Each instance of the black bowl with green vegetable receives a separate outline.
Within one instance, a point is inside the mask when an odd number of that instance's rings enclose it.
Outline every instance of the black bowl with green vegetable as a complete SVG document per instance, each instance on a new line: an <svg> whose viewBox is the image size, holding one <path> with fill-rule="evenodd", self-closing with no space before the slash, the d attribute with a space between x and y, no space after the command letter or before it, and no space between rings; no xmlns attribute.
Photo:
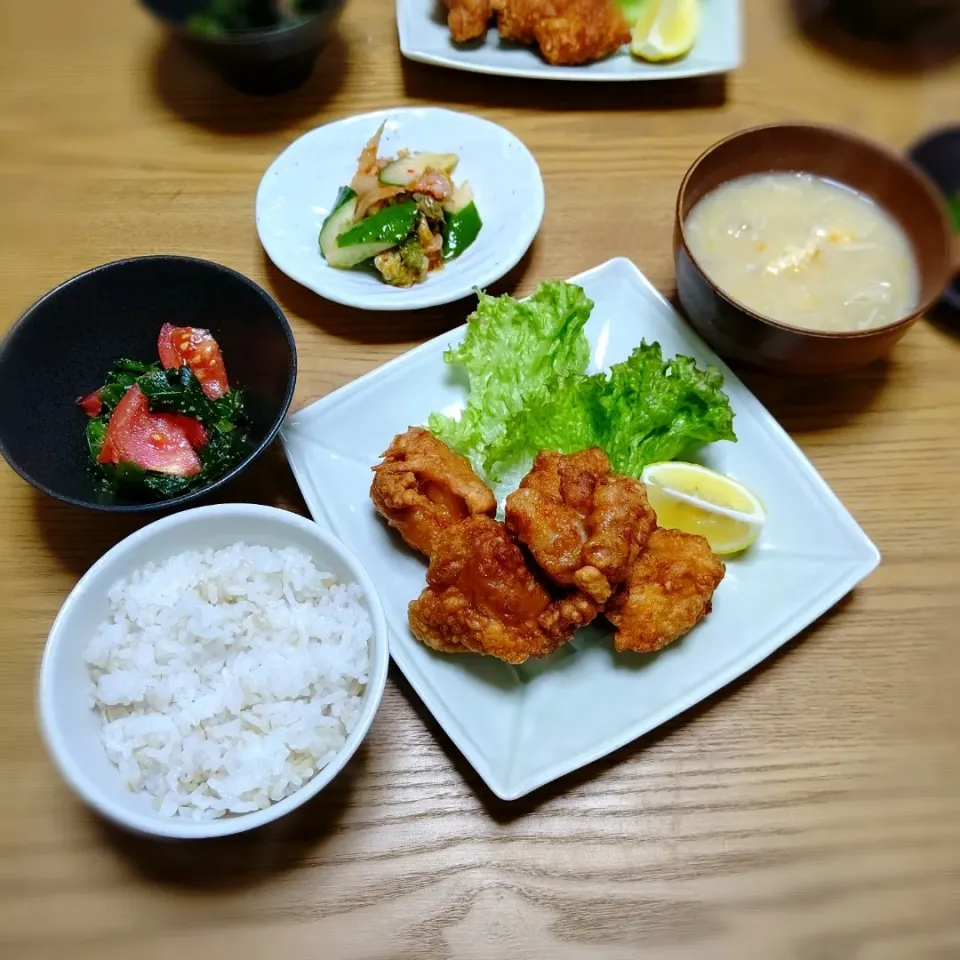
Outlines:
<svg viewBox="0 0 960 960"><path fill-rule="evenodd" d="M303 84L311 75L318 55L334 28L345 0L142 0L143 5L188 44L232 86L241 91L255 95L271 95L291 90Z"/></svg>
<svg viewBox="0 0 960 960"><path fill-rule="evenodd" d="M237 272L209 261L177 256L154 256L123 260L97 267L58 286L33 305L11 330L0 349L0 452L23 478L47 494L73 504L111 511L142 511L182 505L224 485L254 460L273 441L291 401L296 378L296 351L290 327L279 308L264 290Z"/></svg>
<svg viewBox="0 0 960 960"><path fill-rule="evenodd" d="M956 237L955 246L960 250L960 126L949 126L934 131L912 147L910 151L910 159L920 167L942 192L947 202ZM944 301L955 310L960 311L960 273L958 273L944 295ZM960 269L960 258L958 258L958 269Z"/></svg>

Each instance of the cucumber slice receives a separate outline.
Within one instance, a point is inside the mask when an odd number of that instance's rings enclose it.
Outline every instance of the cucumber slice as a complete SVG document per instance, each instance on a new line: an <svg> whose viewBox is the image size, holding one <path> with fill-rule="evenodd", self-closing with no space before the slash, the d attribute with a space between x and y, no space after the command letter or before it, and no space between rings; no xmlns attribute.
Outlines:
<svg viewBox="0 0 960 960"><path fill-rule="evenodd" d="M474 197L472 189L468 181L464 181L461 185L455 188L452 197L443 204L445 212L449 214L457 214L463 210L474 201Z"/></svg>
<svg viewBox="0 0 960 960"><path fill-rule="evenodd" d="M403 187L424 173L429 168L448 174L452 173L459 161L457 154L415 153L405 158L393 161L382 170L379 177L381 183Z"/></svg>
<svg viewBox="0 0 960 960"><path fill-rule="evenodd" d="M341 187L332 211L323 222L319 236L319 243L322 255L330 266L339 269L350 269L393 245L391 244L374 244L369 248L358 246L342 249L337 242L339 235L348 231L353 226L358 196L350 187Z"/></svg>
<svg viewBox="0 0 960 960"><path fill-rule="evenodd" d="M385 207L372 216L366 217L344 232L337 236L336 243L341 250L360 246L373 246L385 244L385 249L402 243L409 235L413 228L418 209L414 201L403 203Z"/></svg>
<svg viewBox="0 0 960 960"><path fill-rule="evenodd" d="M475 205L473 201L457 213L448 214L444 227L443 255L445 260L450 260L458 256L475 241L482 227L482 221Z"/></svg>

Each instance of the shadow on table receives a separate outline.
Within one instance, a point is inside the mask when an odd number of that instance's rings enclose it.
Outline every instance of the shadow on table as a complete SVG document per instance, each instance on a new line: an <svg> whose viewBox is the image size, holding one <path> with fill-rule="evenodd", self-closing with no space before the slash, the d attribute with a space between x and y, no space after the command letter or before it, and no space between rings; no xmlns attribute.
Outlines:
<svg viewBox="0 0 960 960"><path fill-rule="evenodd" d="M371 311L345 306L326 299L291 279L274 265L264 252L264 267L268 280L268 288L284 311L316 325L332 336L354 343L371 344L407 343L424 340L463 324L476 305L476 299L472 294L454 302L417 311ZM506 275L486 288L493 295L514 292L523 281L529 269L536 245L536 239L523 257Z"/></svg>
<svg viewBox="0 0 960 960"><path fill-rule="evenodd" d="M955 339L960 340L960 311L943 304L938 304L926 315L925 320L938 330ZM960 284L960 277L955 281L955 285Z"/></svg>
<svg viewBox="0 0 960 960"><path fill-rule="evenodd" d="M305 859L320 857L325 844L339 832L342 820L366 763L366 748L362 742L355 755L334 780L313 799L280 819L250 832L222 838L184 841L160 839L131 834L97 817L97 822L107 843L145 879L197 894L207 891L214 893L250 887L303 863Z"/></svg>
<svg viewBox="0 0 960 960"><path fill-rule="evenodd" d="M403 59L402 64L404 92L407 97L432 104L436 102L438 89L443 91L442 101L458 107L508 107L519 110L562 111L674 110L723 106L726 102L726 77L722 75L685 79L650 82L608 82L572 81L559 83L550 79L522 79L468 73Z"/></svg>
<svg viewBox="0 0 960 960"><path fill-rule="evenodd" d="M154 52L149 81L153 95L172 113L182 120L215 133L230 136L266 133L295 125L303 119L318 113L340 88L349 70L346 42L335 32L320 53L313 75L301 88L281 95L265 98L250 97L230 87L183 43L170 36L164 37Z"/></svg>
<svg viewBox="0 0 960 960"><path fill-rule="evenodd" d="M33 503L34 515L44 542L65 568L78 577L82 576L100 557L117 543L137 530L172 511L166 510L137 514L119 514L88 510L66 504L36 492ZM308 511L279 442L275 441L260 458L232 482L197 502L196 506L218 503L257 503L282 507L309 517Z"/></svg>
<svg viewBox="0 0 960 960"><path fill-rule="evenodd" d="M855 23L847 24L831 13L829 0L791 0L794 18L800 33L808 42L835 58L851 62L859 68L879 73L910 74L946 67L960 56L960 13L949 13L930 17L904 32L892 33L890 37L871 35ZM864 15L862 27L866 27L871 18ZM902 4L891 3L891 13ZM883 24L877 23L873 28L881 31Z"/></svg>
<svg viewBox="0 0 960 960"><path fill-rule="evenodd" d="M841 375L813 377L794 376L786 377L751 369L738 369L737 373L747 386L787 432L792 434L838 428L855 420L872 406L887 381L893 362L885 357L866 366Z"/></svg>
<svg viewBox="0 0 960 960"><path fill-rule="evenodd" d="M391 676L407 698L418 715L446 752L453 766L470 789L475 793L488 815L497 823L508 824L535 812L544 805L559 797L576 791L622 764L638 758L648 747L668 737L676 730L708 712L720 700L736 695L755 677L774 667L807 637L843 613L852 601L851 593L806 629L749 671L709 697L650 732L599 760L546 785L517 800L505 801L496 797L453 744L399 671L391 671Z"/></svg>

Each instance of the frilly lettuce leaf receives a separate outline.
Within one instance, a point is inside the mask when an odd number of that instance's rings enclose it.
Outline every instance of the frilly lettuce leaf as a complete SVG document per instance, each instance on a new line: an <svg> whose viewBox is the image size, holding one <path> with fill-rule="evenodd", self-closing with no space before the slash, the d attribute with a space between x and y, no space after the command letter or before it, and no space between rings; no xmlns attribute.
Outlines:
<svg viewBox="0 0 960 960"><path fill-rule="evenodd" d="M650 0L617 0L617 6L619 7L624 18L630 27L634 26L642 14L649 1Z"/></svg>
<svg viewBox="0 0 960 960"><path fill-rule="evenodd" d="M529 461L540 449L569 453L593 446L602 447L617 472L638 477L647 464L688 455L699 446L720 440L735 440L732 409L723 388L723 375L715 368L699 369L692 357L680 356L665 360L659 343L641 343L626 361L613 366L609 372L585 376L590 351L583 329L593 305L579 287L561 282L542 285L526 302L480 295L480 305L470 318L463 345L444 354L446 362L464 366L471 384L467 404L460 421L433 413L428 426L440 438L471 459L491 483L497 484L506 472Z"/></svg>
<svg viewBox="0 0 960 960"><path fill-rule="evenodd" d="M514 429L529 452L545 449L568 453L594 445L604 449L617 473L638 477L647 464L687 455L702 445L721 440L737 440L733 428L733 412L723 388L723 375L715 368L699 369L692 358L681 355L665 361L659 343L641 343L626 361L613 365L609 373L567 380L556 393L538 406L529 408Z"/></svg>
<svg viewBox="0 0 960 960"><path fill-rule="evenodd" d="M543 283L531 297L521 302L508 296L494 297L480 292L478 308L468 319L467 333L461 345L444 353L445 362L463 366L470 382L467 404L458 421L437 412L429 417L429 429L446 443L471 458L489 477L495 479L517 454L515 438L511 436L512 425L530 407L549 396L568 377L583 372L589 360L589 345L583 330L593 306L581 287L566 282Z"/></svg>

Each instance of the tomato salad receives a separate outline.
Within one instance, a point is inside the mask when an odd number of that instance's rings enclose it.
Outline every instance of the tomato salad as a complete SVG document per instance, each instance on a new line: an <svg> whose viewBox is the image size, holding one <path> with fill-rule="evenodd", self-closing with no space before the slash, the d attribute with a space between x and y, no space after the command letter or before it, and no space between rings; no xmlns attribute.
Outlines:
<svg viewBox="0 0 960 960"><path fill-rule="evenodd" d="M221 351L214 337L204 329L163 324L158 341L159 363L121 359L114 362L103 386L76 402L89 417L85 432L91 463L105 492L162 499L174 497L215 480L241 460L250 450L244 392L230 387Z"/></svg>
<svg viewBox="0 0 960 960"><path fill-rule="evenodd" d="M416 153L401 151L394 159L378 157L382 125L364 148L358 160L358 169L349 186L341 187L332 210L320 229L319 242L321 253L331 267L346 269L371 264L387 284L404 288L425 280L429 272L441 268L445 262L458 256L476 240L482 225L469 182L456 187L451 178L459 160L456 154Z"/></svg>

